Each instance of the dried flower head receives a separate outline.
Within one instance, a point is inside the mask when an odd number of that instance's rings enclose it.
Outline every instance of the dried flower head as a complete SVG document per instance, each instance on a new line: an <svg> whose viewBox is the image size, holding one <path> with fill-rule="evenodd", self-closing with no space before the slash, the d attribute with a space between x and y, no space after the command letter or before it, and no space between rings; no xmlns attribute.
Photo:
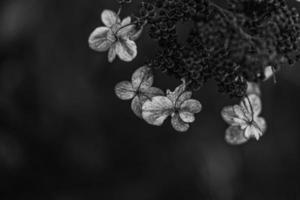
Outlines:
<svg viewBox="0 0 300 200"><path fill-rule="evenodd" d="M265 119L259 116L261 112L262 107L260 97L255 94L250 94L241 101L240 105L229 106L222 109L221 114L223 118L230 126L226 131L226 135L225 137L227 141L232 144L238 144L243 143L249 139L254 138L258 140L263 134L266 130L266 124ZM239 138L239 140L236 139Z"/></svg>
<svg viewBox="0 0 300 200"><path fill-rule="evenodd" d="M129 81L124 81L117 84L115 88L115 92L118 97L123 100L129 100L133 99L131 105L133 112L139 117L143 116L142 115L142 106L146 100L150 99L155 96L161 95L165 95L161 89L154 87L152 87L154 80L153 76L152 71L149 67L145 66L138 68L134 73L133 73L131 82Z"/></svg>
<svg viewBox="0 0 300 200"><path fill-rule="evenodd" d="M188 130L190 126L189 124L195 121L195 114L200 112L202 108L200 102L192 98L191 100L192 92L186 90L186 85L184 81L181 85L176 88L174 92L171 92L169 89L167 92L167 96L154 96L151 100L147 100L144 104L142 108L142 113L143 117L148 123L152 125L161 126L168 116L171 116L171 121L172 125L175 130L180 132L184 132Z"/></svg>
<svg viewBox="0 0 300 200"><path fill-rule="evenodd" d="M108 10L104 10L101 15L101 19L105 26L98 27L92 32L89 38L89 47L96 51L103 52L108 50L108 58L109 62L113 62L117 55L121 60L128 62L132 61L137 55L137 47L134 41L138 38L141 33L141 30L136 30L135 24L131 24L131 17L127 17L121 21L118 15L114 11Z"/></svg>
<svg viewBox="0 0 300 200"><path fill-rule="evenodd" d="M210 80L215 81L219 92L229 96L241 99L240 105L226 106L221 113L223 118L230 126L226 131L225 140L231 144L241 144L246 142L251 138L259 139L266 130L266 121L260 116L261 108L261 83L273 77L276 83L275 72L284 67L295 64L300 58L300 18L296 9L289 6L286 0L226 0L226 6L221 6L210 0L164 0L142 1L139 10L135 13L121 21L119 17L123 7L133 1L129 0L117 0L119 7L118 13L108 10L103 11L101 17L105 26L96 28L89 38L89 44L92 49L102 52L108 50L108 59L111 63L117 56L122 60L128 62L133 60L137 55L137 47L134 41L138 38L145 26L150 38L157 42L159 48L154 57L148 59L144 66L138 69L133 73L131 81L124 81L116 85L115 90L117 96L124 100L132 100L131 107L135 114L150 124L160 126L170 115L172 125L175 130L182 132L187 131L191 123L195 121L195 114L201 111L202 107L199 101L191 98L192 92L201 89ZM153 75L151 69L158 69L162 72L185 81L173 91L167 90L166 95L159 88L153 87ZM187 39L181 38L181 34L177 34L177 26L183 22L190 22Z"/></svg>

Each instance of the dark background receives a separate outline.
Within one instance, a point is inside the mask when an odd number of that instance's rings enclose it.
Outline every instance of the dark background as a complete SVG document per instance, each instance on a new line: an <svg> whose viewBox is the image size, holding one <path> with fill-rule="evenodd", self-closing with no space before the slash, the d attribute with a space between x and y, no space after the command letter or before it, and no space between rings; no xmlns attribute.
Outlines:
<svg viewBox="0 0 300 200"><path fill-rule="evenodd" d="M235 102L217 93L215 84L211 83L194 95L205 107L197 116L197 120L187 133L177 133L172 129L168 119L163 127L153 127L135 117L130 108L130 102L121 101L115 95L113 89L116 83L130 78L132 72L154 53L157 48L145 33L138 42L138 57L132 63L125 63L117 60L112 64L107 63L107 53L97 53L89 49L87 42L88 37L95 27L101 26L100 14L103 8L117 10L117 4L111 0L75 0L1 0L0 6L0 199L83 200L105 199L124 200L180 200L184 199L193 200L225 200L238 199L253 200L300 199L300 157L299 145L300 123L300 65L285 69L278 74L276 86L271 80L263 84L263 115L268 121L268 131L259 142L251 141L245 145L237 147L227 145L224 140L224 132L227 126L220 116L221 107ZM157 72L155 85L165 88L174 88L179 82ZM123 17L138 7L136 3L127 7L123 13Z"/></svg>

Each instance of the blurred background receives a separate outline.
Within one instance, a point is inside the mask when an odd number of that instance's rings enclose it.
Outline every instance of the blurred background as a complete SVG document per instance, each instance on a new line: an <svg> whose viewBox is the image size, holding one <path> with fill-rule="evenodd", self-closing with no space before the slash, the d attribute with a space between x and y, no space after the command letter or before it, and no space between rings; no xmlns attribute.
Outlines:
<svg viewBox="0 0 300 200"><path fill-rule="evenodd" d="M117 10L117 4L111 0L79 0L75 1L59 0L1 0L0 5L0 200L36 200L92 200L96 199L111 200L163 200L167 199L180 200L231 200L238 199L253 200L300 199L300 144L300 68L299 64L281 71L277 76L277 85L270 80L263 85L263 115L268 121L268 131L259 142L251 141L245 145L236 147L226 144L224 140L224 132L227 126L220 116L220 109L235 102L217 93L214 83L209 84L194 96L202 102L204 108L188 133L176 133L170 125L169 120L161 127L153 127L138 119L130 110L130 102L122 101L116 97L113 89L117 82L130 79L131 73L156 52L156 47L145 33L138 42L138 57L131 63L125 63L117 60L112 64L107 63L107 53L97 53L89 49L87 42L88 36L97 26L101 26L100 14L103 8ZM155 78L155 85L173 89L179 82L156 71ZM137 8L138 0L123 10L123 17L128 15ZM295 0L290 3L296 5Z"/></svg>

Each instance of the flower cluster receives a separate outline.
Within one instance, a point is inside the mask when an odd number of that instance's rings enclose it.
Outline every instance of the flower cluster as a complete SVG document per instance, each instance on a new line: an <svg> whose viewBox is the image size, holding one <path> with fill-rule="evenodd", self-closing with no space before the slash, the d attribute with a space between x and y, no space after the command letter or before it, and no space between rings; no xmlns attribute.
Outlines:
<svg viewBox="0 0 300 200"><path fill-rule="evenodd" d="M163 124L164 120L169 116L171 116L171 122L174 129L180 132L183 132L188 130L190 126L189 123L195 122L195 118L194 114L201 112L202 107L201 103L195 99L191 99L192 95L192 92L186 90L186 84L184 80L182 84L176 88L174 92L167 90L166 96L156 96L149 100L145 102L142 108L142 114L144 119L150 124L159 126Z"/></svg>
<svg viewBox="0 0 300 200"><path fill-rule="evenodd" d="M118 97L123 100L132 100L131 107L135 114L150 124L158 126L162 125L167 118L171 116L171 123L175 130L182 132L188 130L191 123L195 121L195 114L200 112L202 107L199 101L191 98L192 92L201 89L210 80L214 80L217 84L219 92L241 99L240 104L226 107L221 112L222 117L230 126L226 131L226 141L231 144L241 144L252 138L260 139L266 129L266 121L259 115L261 111L261 99L260 83L273 76L275 81L275 74L279 69L288 65L293 65L300 57L300 17L295 8L291 8L285 0L226 0L227 6L222 7L210 0L155 0L141 3L137 12L121 20L120 15L123 7L132 0L118 0L119 11L103 10L101 18L104 25L95 29L89 37L89 46L94 50L100 52L108 51L108 61L113 62L116 57L125 62L129 62L136 58L138 52L135 40L139 38L145 26L148 26L148 34L159 46L158 53L133 73L131 81L123 81L116 85L115 92ZM161 89L153 86L153 68L184 81L172 93L169 89L165 94ZM182 40L177 32L177 25L184 22L192 22L189 28L188 37Z"/></svg>
<svg viewBox="0 0 300 200"><path fill-rule="evenodd" d="M161 126L168 116L171 116L172 120L171 121L173 126L176 131L183 132L189 130L189 124L195 121L194 114L201 112L201 106L200 102L191 98L192 92L186 90L186 85L185 81L172 92L169 90L165 93L160 89L152 86L154 81L152 71L149 67L144 66L139 68L133 73L131 82L127 81L123 81L117 84L115 88L115 92L118 97L123 100L129 100L133 99L131 105L133 111L139 118L143 118L147 122L152 125Z"/></svg>

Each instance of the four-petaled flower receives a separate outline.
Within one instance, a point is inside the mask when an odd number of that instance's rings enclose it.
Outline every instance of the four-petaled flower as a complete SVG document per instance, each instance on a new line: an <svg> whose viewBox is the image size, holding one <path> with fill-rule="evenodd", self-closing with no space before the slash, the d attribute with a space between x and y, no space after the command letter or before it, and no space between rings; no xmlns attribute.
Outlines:
<svg viewBox="0 0 300 200"><path fill-rule="evenodd" d="M108 50L108 58L109 62L113 62L117 55L122 60L128 62L132 61L137 55L137 47L134 41L138 38L141 33L141 30L136 30L136 26L131 23L131 18L127 17L121 21L118 15L114 11L108 10L104 10L101 15L102 21L105 26L99 27L94 30L91 34L89 38L89 47L96 51L103 52Z"/></svg>
<svg viewBox="0 0 300 200"><path fill-rule="evenodd" d="M168 116L172 116L171 122L174 129L180 132L184 132L188 130L190 126L189 123L195 122L195 114L200 112L202 107L200 102L192 98L191 100L192 92L186 90L186 86L185 82L177 87L174 92L167 90L167 96L154 96L151 100L147 100L144 104L142 108L142 115L145 121L152 125L161 126Z"/></svg>
<svg viewBox="0 0 300 200"><path fill-rule="evenodd" d="M258 140L263 135L266 130L266 124L265 119L258 116L261 112L262 107L260 97L255 94L250 94L241 101L240 105L229 106L222 109L221 114L223 118L230 126L226 131L225 139L228 143L233 144L241 144L247 142L251 138L255 138Z"/></svg>
<svg viewBox="0 0 300 200"><path fill-rule="evenodd" d="M123 100L128 100L133 99L131 105L131 107L133 111L138 117L142 117L142 106L147 99L151 99L152 97L160 95L164 95L164 92L158 88L154 87L152 87L154 80L153 76L152 71L149 67L145 66L138 68L134 73L133 73L131 82L129 81L124 81L117 84L115 88L115 92L118 97Z"/></svg>

